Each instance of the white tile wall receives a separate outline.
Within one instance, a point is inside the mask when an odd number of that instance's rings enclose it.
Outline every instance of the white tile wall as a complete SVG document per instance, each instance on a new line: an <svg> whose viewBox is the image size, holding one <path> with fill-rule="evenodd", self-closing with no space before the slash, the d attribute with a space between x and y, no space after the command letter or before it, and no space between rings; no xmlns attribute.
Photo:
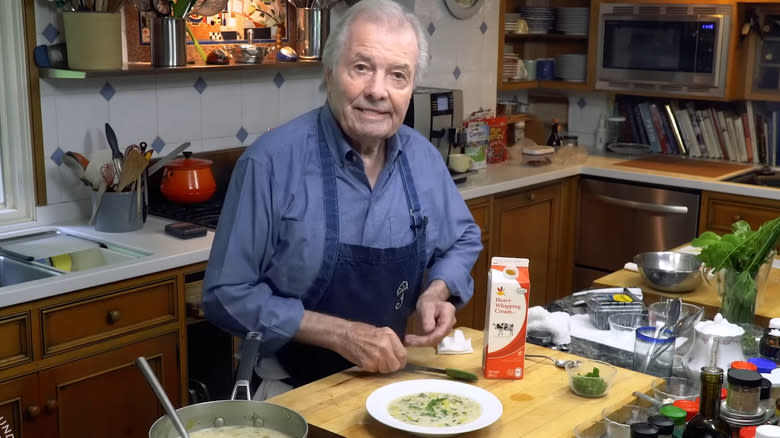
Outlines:
<svg viewBox="0 0 780 438"><path fill-rule="evenodd" d="M229 72L191 72L150 76L111 77L106 79L68 80L41 79L40 83L45 157L51 157L57 150L82 152L88 155L107 148L103 123L110 122L121 145L145 141L150 144L158 137L166 144L162 153L185 141L191 141L193 151L213 150L251 144L261 133L323 103L326 97L319 89L321 72L309 69L299 72L287 69L282 72L285 82L280 88L274 84L275 71ZM430 37L431 59L429 70L419 85L462 89L464 93L464 113L468 114L478 109L495 107L499 1L488 0L476 15L466 20L454 19L441 0L397 0L405 6L412 5L425 29L432 22L436 29ZM70 170L46 159L47 196L51 204L88 198L90 192L79 183ZM60 15L49 0L35 0L38 45L64 41L61 32L56 41L48 41L41 32L50 24L62 30ZM569 118L584 123L591 123L587 116L595 108L588 106L584 112L576 108ZM100 92L107 83L115 90L114 95L107 102ZM342 2L332 9L332 22L336 21L345 8ZM199 77L207 84L201 95L193 87ZM248 135L242 143L237 135L242 126ZM587 96L588 102L598 106L596 97ZM457 78L453 73L456 67L461 71Z"/></svg>

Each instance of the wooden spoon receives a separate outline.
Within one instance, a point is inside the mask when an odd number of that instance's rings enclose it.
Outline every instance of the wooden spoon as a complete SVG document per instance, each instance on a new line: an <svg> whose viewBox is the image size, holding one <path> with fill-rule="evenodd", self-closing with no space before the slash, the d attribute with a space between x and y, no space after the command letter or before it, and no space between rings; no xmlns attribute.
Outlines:
<svg viewBox="0 0 780 438"><path fill-rule="evenodd" d="M124 159L122 173L120 174L118 186L116 191L121 192L130 184L138 180L148 165L148 161L144 156L140 149L132 148Z"/></svg>

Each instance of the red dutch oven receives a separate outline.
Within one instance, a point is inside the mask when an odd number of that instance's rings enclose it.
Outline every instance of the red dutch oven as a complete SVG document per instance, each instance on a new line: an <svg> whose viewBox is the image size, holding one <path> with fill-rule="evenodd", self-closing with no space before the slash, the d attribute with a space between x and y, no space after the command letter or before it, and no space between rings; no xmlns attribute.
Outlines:
<svg viewBox="0 0 780 438"><path fill-rule="evenodd" d="M192 152L183 152L184 158L176 159L171 161L165 165L161 183L161 194L170 201L180 203L197 203L204 202L210 199L216 191L216 183L211 169L212 161L206 159L190 158Z"/></svg>

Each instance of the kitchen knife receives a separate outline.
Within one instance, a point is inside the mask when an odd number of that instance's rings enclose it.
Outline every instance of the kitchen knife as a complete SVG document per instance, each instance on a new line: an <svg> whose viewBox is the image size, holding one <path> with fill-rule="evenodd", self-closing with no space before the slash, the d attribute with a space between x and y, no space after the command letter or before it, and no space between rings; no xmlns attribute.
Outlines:
<svg viewBox="0 0 780 438"><path fill-rule="evenodd" d="M117 176L121 175L124 156L120 150L118 144L117 138L115 133L109 123L105 123L105 131L107 140L112 152L112 158Z"/></svg>
<svg viewBox="0 0 780 438"><path fill-rule="evenodd" d="M453 379L468 381L477 381L479 377L475 374L467 371L451 368L442 369L412 364L407 364L404 368L405 371L418 372L430 372L444 374Z"/></svg>
<svg viewBox="0 0 780 438"><path fill-rule="evenodd" d="M148 168L148 175L152 175L166 164L176 157L180 153L190 146L191 142L185 142L172 151L171 153L161 158Z"/></svg>

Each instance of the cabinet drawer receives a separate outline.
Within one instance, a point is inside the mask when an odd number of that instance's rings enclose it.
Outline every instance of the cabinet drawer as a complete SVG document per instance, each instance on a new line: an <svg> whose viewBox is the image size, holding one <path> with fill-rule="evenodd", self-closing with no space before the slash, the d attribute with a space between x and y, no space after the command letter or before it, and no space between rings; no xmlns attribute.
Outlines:
<svg viewBox="0 0 780 438"><path fill-rule="evenodd" d="M32 361L31 321L29 312L28 313L15 314L0 318L0 369L4 369L13 366Z"/></svg>
<svg viewBox="0 0 780 438"><path fill-rule="evenodd" d="M51 355L89 343L97 342L152 326L173 322L177 319L176 292L175 278L165 281L115 292L110 294L43 309L41 316L43 335L43 356Z"/></svg>
<svg viewBox="0 0 780 438"><path fill-rule="evenodd" d="M756 229L766 221L774 219L780 214L778 209L766 206L735 202L728 200L711 199L708 206L708 211L706 223L706 229L721 234L731 233L731 227L733 223L739 220L744 220L748 222L752 229Z"/></svg>

